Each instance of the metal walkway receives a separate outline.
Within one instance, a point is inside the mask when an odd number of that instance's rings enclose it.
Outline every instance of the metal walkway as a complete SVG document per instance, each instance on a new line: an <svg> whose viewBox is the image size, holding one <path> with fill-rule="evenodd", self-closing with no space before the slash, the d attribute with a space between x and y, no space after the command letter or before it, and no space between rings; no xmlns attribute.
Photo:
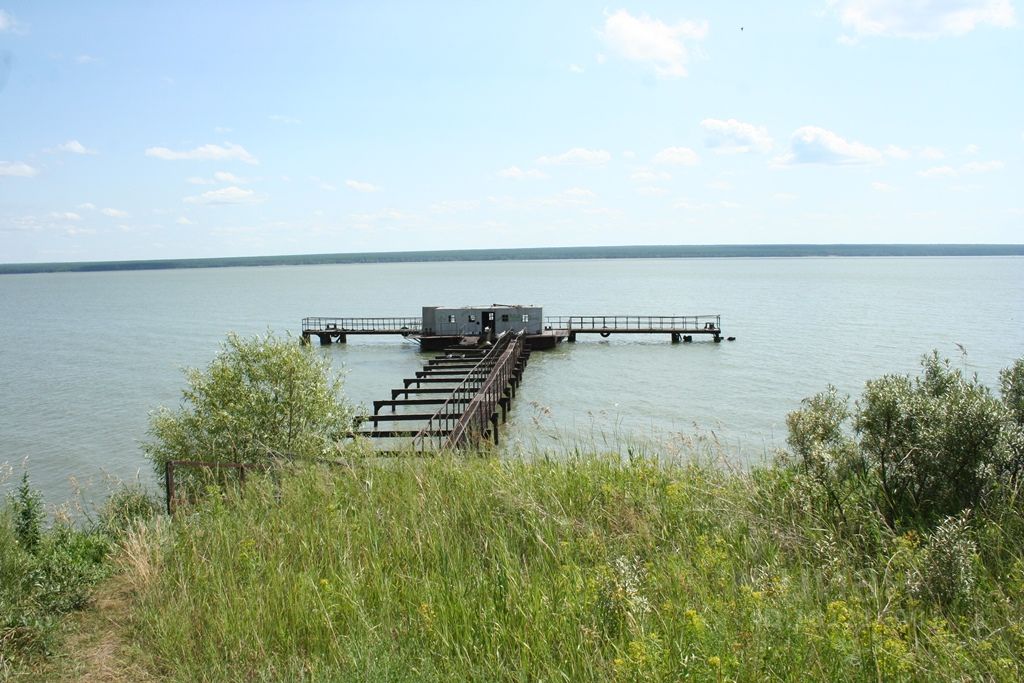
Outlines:
<svg viewBox="0 0 1024 683"><path fill-rule="evenodd" d="M614 334L669 334L673 342L691 341L694 335L710 335L716 342L721 340L721 315L709 315L679 316L625 315L600 315L553 317L545 317L544 321L545 329L564 332L569 342L575 342L577 334L597 334L606 338Z"/></svg>
<svg viewBox="0 0 1024 683"><path fill-rule="evenodd" d="M456 348L426 362L422 370L403 380L403 387L391 390L391 398L373 401L373 413L358 419L363 427L371 427L353 432L353 436L387 440L403 439L405 443L389 450L401 450L403 445L419 452L463 449L477 445L489 437L497 444L499 440L499 421L505 420L529 357L523 333L507 333L499 336L491 347L482 349Z"/></svg>
<svg viewBox="0 0 1024 683"><path fill-rule="evenodd" d="M596 334L606 338L614 334L668 334L673 342L690 342L696 336L710 337L716 342L722 341L721 315L707 315L679 316L651 315L615 315L549 316L544 318L543 333L532 338L555 338L555 342L565 340L573 343L579 334ZM321 344L346 343L348 335L398 335L409 338L420 339L422 332L422 319L415 317L356 318L333 317L307 317L302 320L302 341L307 344L313 336L318 337ZM527 345L531 345L531 336L526 338Z"/></svg>

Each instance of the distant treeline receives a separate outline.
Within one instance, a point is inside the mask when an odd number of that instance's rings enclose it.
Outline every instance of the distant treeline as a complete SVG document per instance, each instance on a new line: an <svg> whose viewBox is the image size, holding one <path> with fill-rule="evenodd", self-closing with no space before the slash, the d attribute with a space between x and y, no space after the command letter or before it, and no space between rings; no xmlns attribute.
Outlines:
<svg viewBox="0 0 1024 683"><path fill-rule="evenodd" d="M523 248L317 254L185 259L50 263L0 264L0 274L56 272L80 272L262 266L418 262L515 260L646 258L751 258L774 257L854 257L891 256L991 256L1024 255L1024 245L964 244L858 244L806 245L663 245Z"/></svg>

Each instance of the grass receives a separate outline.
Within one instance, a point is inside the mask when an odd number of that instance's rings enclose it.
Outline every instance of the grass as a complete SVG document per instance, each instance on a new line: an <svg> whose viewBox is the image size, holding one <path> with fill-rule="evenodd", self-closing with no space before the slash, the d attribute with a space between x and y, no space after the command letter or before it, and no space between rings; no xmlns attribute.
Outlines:
<svg viewBox="0 0 1024 683"><path fill-rule="evenodd" d="M992 504L930 530L895 532L869 512L857 519L855 534L836 526L811 478L781 461L739 471L711 461L659 460L648 446L632 459L588 453L531 453L530 459L453 458L374 460L356 457L345 467L293 466L266 477L252 476L244 488L213 489L171 520L153 513L153 504L135 490L116 493L97 517L75 527L58 518L48 525L27 483L0 513L0 679L88 680L573 680L1021 680L1024 670L1024 512L1016 491L1006 491Z"/></svg>
<svg viewBox="0 0 1024 683"><path fill-rule="evenodd" d="M345 468L306 468L210 497L169 524L139 527L121 557L134 584L128 631L143 666L158 678L174 680L770 680L1019 680L1024 672L1024 557L1020 506L1011 495L995 513L976 513L949 543L960 551L952 565L928 537L890 532L878 519L870 540L845 538L816 513L805 480L791 468L769 465L738 473L710 463L657 463L647 458L535 457L529 461L482 459L401 459L386 463L359 461ZM960 567L966 587L949 600L923 589L951 566Z"/></svg>
<svg viewBox="0 0 1024 683"><path fill-rule="evenodd" d="M152 502L136 489L124 488L114 492L95 518L74 525L64 511L58 511L50 521L40 495L31 488L26 473L20 487L0 505L0 680L15 678L45 679L40 672L50 669L51 659L58 656L69 629L67 615L88 605L94 591L115 569L113 561L122 536L134 521L152 516Z"/></svg>

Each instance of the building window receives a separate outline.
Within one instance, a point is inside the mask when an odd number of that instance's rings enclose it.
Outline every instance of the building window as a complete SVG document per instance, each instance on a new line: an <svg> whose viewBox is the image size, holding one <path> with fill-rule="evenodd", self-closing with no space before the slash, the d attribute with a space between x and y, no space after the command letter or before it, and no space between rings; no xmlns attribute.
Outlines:
<svg viewBox="0 0 1024 683"><path fill-rule="evenodd" d="M455 314L451 314L449 315L448 316L448 322L451 323L456 323L456 316Z"/></svg>
<svg viewBox="0 0 1024 683"><path fill-rule="evenodd" d="M509 315L507 314L502 314L501 317L501 321L504 322L508 322L509 320Z"/></svg>
<svg viewBox="0 0 1024 683"><path fill-rule="evenodd" d="M526 323L529 322L529 315L527 314L523 314L522 317L522 322Z"/></svg>
<svg viewBox="0 0 1024 683"><path fill-rule="evenodd" d="M468 317L468 322L473 323L477 322L476 315L474 314L469 314Z"/></svg>

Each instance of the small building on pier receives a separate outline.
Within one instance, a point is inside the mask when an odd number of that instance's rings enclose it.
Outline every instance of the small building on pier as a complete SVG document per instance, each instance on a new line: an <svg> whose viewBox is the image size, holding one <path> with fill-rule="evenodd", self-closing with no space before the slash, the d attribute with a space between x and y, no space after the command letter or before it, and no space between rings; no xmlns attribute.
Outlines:
<svg viewBox="0 0 1024 683"><path fill-rule="evenodd" d="M455 308L432 306L422 307L422 336L458 336L462 337L495 335L505 332L524 332L529 335L541 333L543 326L543 308L536 306L508 305L493 305L489 306L471 306Z"/></svg>

